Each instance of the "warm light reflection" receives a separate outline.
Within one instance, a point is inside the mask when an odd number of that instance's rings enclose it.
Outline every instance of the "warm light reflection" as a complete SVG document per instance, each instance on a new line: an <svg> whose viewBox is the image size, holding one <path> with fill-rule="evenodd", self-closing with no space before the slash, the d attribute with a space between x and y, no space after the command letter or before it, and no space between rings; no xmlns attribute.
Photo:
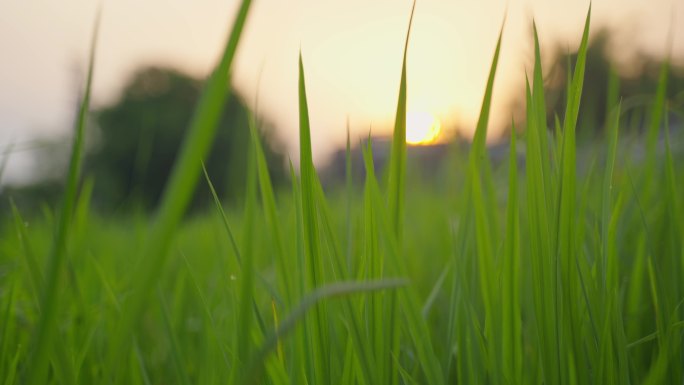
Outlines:
<svg viewBox="0 0 684 385"><path fill-rule="evenodd" d="M425 145L433 143L439 136L441 129L441 122L430 113L419 111L421 112L408 112L406 120L406 143L413 145Z"/></svg>

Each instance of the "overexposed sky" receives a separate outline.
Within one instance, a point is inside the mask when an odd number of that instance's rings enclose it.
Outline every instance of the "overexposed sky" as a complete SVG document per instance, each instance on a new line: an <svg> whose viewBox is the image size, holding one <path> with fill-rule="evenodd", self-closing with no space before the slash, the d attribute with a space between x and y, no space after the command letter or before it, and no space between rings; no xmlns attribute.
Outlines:
<svg viewBox="0 0 684 385"><path fill-rule="evenodd" d="M408 0L349 0L345 1L283 0L255 0L234 66L233 84L251 105L259 88L259 111L273 124L293 159L297 160L297 59L300 47L303 53L311 115L314 156L319 163L344 140L347 118L355 137L367 135L370 126L377 133L386 133L392 121L396 104L404 38L412 2ZM408 55L408 110L426 112L441 118L444 127L462 126L467 135L477 116L494 47L503 18L507 18L495 90L491 132L493 136L510 117L504 112L512 94L520 91L531 54L530 23L536 19L544 48L561 41L573 50L577 47L589 1L495 0L474 1L442 0L418 0ZM41 1L37 0L3 0L0 4L0 147L47 137L65 137L71 128L78 89L84 70L98 2L90 0ZM145 0L105 0L96 61L94 88L94 106L113 102L132 71L144 64L167 64L201 77L211 70L221 50L238 4L233 0ZM592 30L606 25L618 32L618 48L623 51L641 50L655 54L666 53L668 31L674 33L673 54L676 60L684 59L684 3L674 0L598 0L593 2ZM25 181L31 164L32 151L15 152L10 159L3 181Z"/></svg>

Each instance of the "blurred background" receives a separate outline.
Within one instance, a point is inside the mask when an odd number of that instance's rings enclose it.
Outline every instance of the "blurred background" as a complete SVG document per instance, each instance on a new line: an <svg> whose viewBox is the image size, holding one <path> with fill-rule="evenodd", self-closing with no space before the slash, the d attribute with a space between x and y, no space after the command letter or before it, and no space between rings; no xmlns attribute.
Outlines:
<svg viewBox="0 0 684 385"><path fill-rule="evenodd" d="M257 110L274 180L285 181L287 159L298 162L297 58L301 48L305 65L315 163L334 177L340 169L340 149L345 146L347 126L354 145L371 134L380 138L391 133L400 77L402 52L412 1L254 1L233 69L230 98L207 167L222 196L239 197L248 137L247 121L250 110ZM205 79L221 52L238 3L234 1L116 1L102 1L102 18L96 58L92 111L87 136L86 175L95 175L95 204L107 210L130 206L154 208ZM564 101L567 65L578 46L589 2L418 0L408 54L408 141L422 157L436 156L453 137L470 138L475 125L496 40L505 18L501 57L496 79L489 140L494 146L508 131L512 120L523 126L525 76L533 64L532 19L536 21L541 40L550 123ZM50 201L59 193L70 144L70 136L85 76L88 51L98 3L86 0L51 2L8 0L0 4L0 187L4 206L9 194L29 202ZM611 96L638 104L641 97L654 95L660 66L669 56L671 65L667 94L672 103L682 104L684 85L684 2L672 0L635 1L602 0L592 2L591 41L578 135L589 139L600 136ZM611 69L620 85L620 95L608 95ZM681 128L681 116L670 123Z"/></svg>

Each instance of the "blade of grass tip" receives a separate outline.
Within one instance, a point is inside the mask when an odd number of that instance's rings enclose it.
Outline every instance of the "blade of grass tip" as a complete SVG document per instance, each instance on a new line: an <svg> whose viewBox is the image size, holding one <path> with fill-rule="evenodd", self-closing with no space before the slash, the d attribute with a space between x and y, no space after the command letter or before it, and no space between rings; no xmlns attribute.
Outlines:
<svg viewBox="0 0 684 385"><path fill-rule="evenodd" d="M207 153L214 137L218 121L222 112L228 92L229 72L247 16L252 0L243 0L239 8L229 37L219 63L207 82L195 112L181 150L161 199L161 202L142 253L138 268L133 273L132 282L134 293L126 304L111 351L108 377L113 378L117 372L119 362L126 353L131 341L131 337L144 310L148 294L154 286L166 259L175 230L185 212L200 175L200 163Z"/></svg>
<svg viewBox="0 0 684 385"><path fill-rule="evenodd" d="M65 263L66 255L66 245L77 195L87 117L89 109L100 16L99 10L95 23L91 44L88 71L84 94L76 123L64 195L60 209L60 214L53 245L50 254L45 272L45 284L41 300L41 312L35 333L34 348L31 361L32 370L28 371L26 383L31 385L44 383L48 365L48 361L57 321L57 297L61 291L60 286L61 271Z"/></svg>
<svg viewBox="0 0 684 385"><path fill-rule="evenodd" d="M544 93L543 74L539 41L536 23L533 22L535 61L533 72L533 85L532 94L534 110L534 117L538 130L538 136L542 159L541 163L544 186L544 190L548 194L551 188L551 177L549 163L549 157L548 134L546 118L546 106Z"/></svg>
<svg viewBox="0 0 684 385"><path fill-rule="evenodd" d="M569 315L558 320L563 326L563 330L560 334L559 345L564 346L563 354L567 355L570 362L579 363L581 359L582 349L580 333L581 323L579 316L581 309L575 309L580 302L577 297L578 274L575 261L576 255L575 235L576 227L575 221L576 217L575 207L576 195L576 164L575 133L583 86L591 15L591 6L587 13L583 34L576 61L567 103L563 127L563 147L561 157L561 173L558 203L559 209L556 250L556 274L560 273L560 277L562 284L562 293L561 312ZM580 375L580 382L587 383L589 372L579 373L568 373L569 376ZM564 344L566 338L570 340L570 344ZM567 369L572 371L571 367Z"/></svg>
<svg viewBox="0 0 684 385"><path fill-rule="evenodd" d="M387 193L387 200L390 225L398 244L402 245L404 216L406 167L406 125L407 103L407 56L413 18L415 13L416 1L414 0L412 6L404 46L399 90L392 143L390 150ZM392 367L391 353L399 350L399 337L400 329L395 322L390 321L388 333L381 349L389 348L390 356L382 351L381 355L387 358L377 368L382 378L388 373L391 379L383 378L391 384L396 384L398 381L397 370ZM394 293L390 293L388 314L391 321L397 315L396 300ZM376 311L379 306L375 306ZM412 309L418 311L420 309Z"/></svg>
<svg viewBox="0 0 684 385"><path fill-rule="evenodd" d="M486 142L488 125L490 114L493 89L498 63L505 20L503 21L500 31L491 64L484 95L477 123L472 145L473 149L470 155L474 162L486 159Z"/></svg>
<svg viewBox="0 0 684 385"><path fill-rule="evenodd" d="M406 279L396 278L398 279L385 279L361 282L349 281L338 282L322 286L316 289L304 297L288 316L284 318L279 327L266 338L260 348L251 360L245 375L239 384L252 384L259 383L259 378L261 374L263 364L268 355L277 347L279 341L290 332L292 331L297 324L306 314L309 310L323 300L335 297L351 295L357 293L368 293L381 290L392 289L405 286L409 283Z"/></svg>
<svg viewBox="0 0 684 385"><path fill-rule="evenodd" d="M416 1L414 0L411 11L404 47L399 93L396 112L394 129L390 154L387 196L388 205L389 209L390 221L393 225L395 233L400 241L402 237L404 204L404 191L406 167L406 119L407 109L406 105L407 95L406 67L408 47L412 23L415 11Z"/></svg>
<svg viewBox="0 0 684 385"><path fill-rule="evenodd" d="M301 52L299 58L299 82L298 86L299 106L300 158L302 215L303 223L305 260L308 274L307 279L308 289L313 289L324 283L323 267L321 259L321 249L318 228L315 189L315 171L312 158L310 127L303 62ZM314 311L312 322L305 322L306 327L310 330L309 336L312 340L312 349L309 353L315 369L311 381L318 383L324 383L330 379L329 372L329 367L327 320L325 309L321 306L317 306Z"/></svg>
<svg viewBox="0 0 684 385"><path fill-rule="evenodd" d="M468 188L472 189L470 197L474 212L474 220L477 250L480 290L484 307L487 326L495 319L499 318L493 313L497 310L492 303L498 302L492 298L497 294L493 292L494 256L492 245L496 241L492 238L496 232L496 203L494 203L491 172L486 154L486 139L493 89L498 62L504 25L502 24L489 73L487 83L470 155L467 180ZM498 368L496 353L495 342L500 336L493 335L494 329L488 326L485 331L489 345L488 354L488 359L492 368ZM493 382L500 382L496 376L497 372L493 370L490 374Z"/></svg>

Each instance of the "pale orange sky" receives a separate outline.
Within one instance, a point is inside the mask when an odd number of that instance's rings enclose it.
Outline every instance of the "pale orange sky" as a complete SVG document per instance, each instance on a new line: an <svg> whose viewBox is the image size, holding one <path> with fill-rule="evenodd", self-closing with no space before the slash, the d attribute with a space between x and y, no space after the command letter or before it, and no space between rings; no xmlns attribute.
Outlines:
<svg viewBox="0 0 684 385"><path fill-rule="evenodd" d="M277 131L293 159L297 159L297 56L301 46L305 63L315 161L323 162L328 154L344 141L347 117L354 137L366 136L371 125L376 133L387 133L396 107L403 43L411 5L410 0L286 1L255 0L234 67L233 84L251 104L260 83L260 112L276 125ZM531 57L530 24L533 16L537 22L543 46L565 41L570 50L577 47L587 7L587 1L495 0L482 1L418 0L408 55L408 110L429 112L439 117L446 128L457 125L469 130L476 118L497 36L504 14L507 18L494 98L491 132L495 137L502 124L511 118L503 112L512 92L518 92ZM7 0L0 5L0 146L47 136L68 134L75 105L76 81L84 66L97 3L89 0L70 0L59 2ZM95 106L113 102L131 71L144 64L168 64L202 77L208 73L223 46L237 1L113 0L104 2L93 92ZM665 53L668 30L673 27L673 56L680 61L684 55L684 4L673 0L606 0L593 2L592 27L609 26L619 32L622 49ZM4 180L25 180L30 152L13 154Z"/></svg>

